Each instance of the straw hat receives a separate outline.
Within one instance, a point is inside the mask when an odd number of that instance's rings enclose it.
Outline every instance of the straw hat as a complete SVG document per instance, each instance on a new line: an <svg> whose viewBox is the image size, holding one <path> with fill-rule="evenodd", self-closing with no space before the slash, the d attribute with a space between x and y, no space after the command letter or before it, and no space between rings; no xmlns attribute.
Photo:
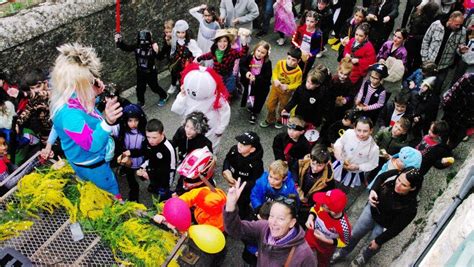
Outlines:
<svg viewBox="0 0 474 267"><path fill-rule="evenodd" d="M225 29L220 29L216 31L216 34L214 38L212 39L215 41L221 38L222 37L227 37L229 41L229 43L232 43L234 41L235 37L236 36L229 31Z"/></svg>

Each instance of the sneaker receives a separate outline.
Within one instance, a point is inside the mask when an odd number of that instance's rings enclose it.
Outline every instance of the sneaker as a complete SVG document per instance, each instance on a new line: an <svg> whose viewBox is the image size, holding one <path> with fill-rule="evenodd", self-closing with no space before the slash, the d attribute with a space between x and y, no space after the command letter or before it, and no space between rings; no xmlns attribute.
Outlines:
<svg viewBox="0 0 474 267"><path fill-rule="evenodd" d="M164 99L160 99L159 103L158 101L158 106L161 107L165 106L165 105L167 102L170 96L170 94L167 94L166 98Z"/></svg>
<svg viewBox="0 0 474 267"><path fill-rule="evenodd" d="M249 119L249 123L251 124L255 124L256 122L256 116L252 114Z"/></svg>
<svg viewBox="0 0 474 267"><path fill-rule="evenodd" d="M322 48L324 49L320 51L316 56L316 58L321 58L323 55L325 51L326 53L327 49L326 48Z"/></svg>
<svg viewBox="0 0 474 267"><path fill-rule="evenodd" d="M283 46L285 43L285 39L284 38L280 38L276 41L279 46Z"/></svg>
<svg viewBox="0 0 474 267"><path fill-rule="evenodd" d="M167 92L169 94L174 94L176 91L177 87L174 85L170 85L170 86Z"/></svg>
<svg viewBox="0 0 474 267"><path fill-rule="evenodd" d="M276 129L280 129L283 128L283 124L279 122L276 122L274 126Z"/></svg>
<svg viewBox="0 0 474 267"><path fill-rule="evenodd" d="M351 267L358 267L366 265L364 264L366 263L364 258L362 254L359 254L351 263Z"/></svg>
<svg viewBox="0 0 474 267"><path fill-rule="evenodd" d="M332 37L333 38L329 38L328 43L330 45L334 45L337 41L338 43L338 38Z"/></svg>
<svg viewBox="0 0 474 267"><path fill-rule="evenodd" d="M262 37L266 35L268 33L264 31L259 31L256 35L256 37Z"/></svg>
<svg viewBox="0 0 474 267"><path fill-rule="evenodd" d="M269 123L265 120L263 121L259 124L260 127L265 128L269 127L269 126L273 124Z"/></svg>

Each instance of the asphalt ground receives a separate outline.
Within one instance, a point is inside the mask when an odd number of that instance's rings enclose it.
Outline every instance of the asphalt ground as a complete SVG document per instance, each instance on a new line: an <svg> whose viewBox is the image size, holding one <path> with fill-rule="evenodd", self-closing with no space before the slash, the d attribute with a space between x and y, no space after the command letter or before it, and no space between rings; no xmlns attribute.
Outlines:
<svg viewBox="0 0 474 267"><path fill-rule="evenodd" d="M231 100L231 117L230 122L223 135L218 152L216 153L217 163L214 179L218 187L227 190L228 186L221 174L222 164L226 154L231 147L237 143L234 137L246 131L255 131L260 137L264 152L263 160L266 171L269 164L274 160L271 146L275 135L287 129L263 128L259 127L258 123L265 118L266 112L265 107L258 118L257 125L253 125L248 122L249 112L244 108L240 107L240 96ZM429 209L429 204L435 195L446 187L446 175L451 172L456 172L466 158L473 145L472 139L470 141L461 143L454 152L456 161L452 167L444 170L432 170L427 175L424 186L420 194L420 206L427 207L419 209L418 217L423 217ZM146 103L144 109L149 119L156 118L161 120L164 124L166 135L170 140L184 119L169 110L176 96L171 96L165 107L157 107L159 97L148 88L146 94ZM388 266L402 251L402 247L411 236L404 236L403 231L400 236L383 246L381 252L370 261L369 266ZM368 193L363 187L353 189L343 188L348 194L349 201L347 210L351 223L355 223L367 200ZM229 266L243 266L241 255L243 247L242 243L227 237L227 254L224 265ZM277 61L286 57L286 53L290 47L290 39L286 40L285 45L279 46L275 43L279 36L275 33L270 33L262 38L272 44L270 58L274 67ZM335 74L337 67L337 53L327 45L327 51L322 58L317 58L314 65L323 64ZM147 189L148 183L140 180L140 202L148 206L152 206L152 198ZM170 78L167 72L159 74L159 83L166 91L170 83ZM127 183L125 177L118 177L122 194L127 198L128 194ZM133 103L136 102L134 87L121 94ZM385 83L386 88L393 93L400 89L399 83L391 84ZM360 244L349 257L351 260L364 245ZM336 264L338 266L346 266L350 264L350 260ZM251 49L260 39L254 37L251 43Z"/></svg>

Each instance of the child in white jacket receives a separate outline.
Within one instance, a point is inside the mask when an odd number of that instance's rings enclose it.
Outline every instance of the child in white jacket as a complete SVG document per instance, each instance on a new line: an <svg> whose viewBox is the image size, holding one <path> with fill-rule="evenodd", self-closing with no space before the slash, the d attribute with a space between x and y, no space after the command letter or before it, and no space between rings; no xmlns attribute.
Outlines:
<svg viewBox="0 0 474 267"><path fill-rule="evenodd" d="M365 182L364 173L371 171L377 167L379 158L379 148L373 139L371 135L373 131L373 123L368 117L360 117L357 121L354 129L346 130L344 134L338 139L334 145L334 155L337 160L333 163L334 171L334 176L335 180L347 186L355 187L361 185L361 179Z"/></svg>

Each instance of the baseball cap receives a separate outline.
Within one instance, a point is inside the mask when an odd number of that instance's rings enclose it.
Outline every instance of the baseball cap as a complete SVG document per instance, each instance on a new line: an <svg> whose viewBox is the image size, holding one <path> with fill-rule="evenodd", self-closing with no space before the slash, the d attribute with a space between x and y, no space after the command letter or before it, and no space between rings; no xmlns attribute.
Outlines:
<svg viewBox="0 0 474 267"><path fill-rule="evenodd" d="M255 147L260 141L260 139L256 132L249 131L237 136L236 137L235 139L239 142L245 145L251 145Z"/></svg>
<svg viewBox="0 0 474 267"><path fill-rule="evenodd" d="M333 212L338 213L343 211L346 205L347 201L347 197L345 193L341 190L339 189L333 189L335 190L330 190L326 192L320 192L313 195L313 198L314 202L321 204L325 204L328 208L329 210Z"/></svg>

